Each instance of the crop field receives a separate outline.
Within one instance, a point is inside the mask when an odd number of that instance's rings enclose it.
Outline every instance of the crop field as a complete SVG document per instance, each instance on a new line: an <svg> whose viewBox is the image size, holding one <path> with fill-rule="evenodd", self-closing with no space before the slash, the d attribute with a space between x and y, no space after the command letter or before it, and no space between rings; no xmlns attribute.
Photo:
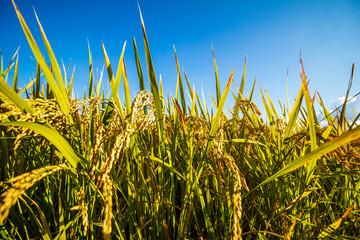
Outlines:
<svg viewBox="0 0 360 240"><path fill-rule="evenodd" d="M231 73L224 89L220 90L217 64L214 56L216 95L211 97L215 108L211 111L210 104L206 104L204 92L196 92L180 68L175 50L177 73L177 87L174 95L164 95L161 79L157 79L151 56L143 19L140 13L147 66L141 66L135 38L132 44L139 79L128 79L124 57L125 45L116 69L111 64L104 45L102 47L107 77L95 77L90 48L89 53L89 81L83 98L72 98L74 73L58 63L39 20L38 24L51 64L47 63L19 10L13 2L20 23L37 62L36 77L24 88L18 88L18 52L15 53L9 66L1 56L0 102L0 239L7 239L220 239L360 239L360 233L360 171L360 129L357 124L359 115L350 118L345 114L354 72L352 72L344 105L333 115L327 110L320 95L309 92L307 79L301 59L301 86L293 106L281 103L278 112L267 92L260 89L264 113L260 112L253 100L253 94L257 89L255 80L249 93L245 96L246 59L241 82L236 84ZM130 97L129 81L138 81L140 90L134 99ZM313 105L316 100L320 104L326 126L319 122ZM104 81L110 81L111 92L103 92ZM235 104L227 110L225 101L233 97ZM144 89L146 78L150 83L150 89ZM119 95L119 88L123 88L124 95Z"/></svg>

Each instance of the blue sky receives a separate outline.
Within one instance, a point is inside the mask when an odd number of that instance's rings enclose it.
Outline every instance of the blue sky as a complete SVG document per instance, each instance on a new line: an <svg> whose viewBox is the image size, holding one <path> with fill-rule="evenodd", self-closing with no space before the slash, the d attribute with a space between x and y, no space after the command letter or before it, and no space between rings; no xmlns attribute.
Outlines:
<svg viewBox="0 0 360 240"><path fill-rule="evenodd" d="M208 92L215 94L214 66L211 47L213 43L218 65L222 90L234 66L236 84L240 83L245 57L248 56L247 77L246 89L250 89L256 75L263 89L267 90L274 103L279 99L286 103L286 83L288 69L289 92L290 100L296 97L301 84L299 70L300 49L302 53L305 70L309 80L311 94L317 89L330 109L339 98L345 95L351 71L351 65L355 62L355 76L351 96L360 91L360 82L358 77L360 58L360 1L337 1L262 1L258 0L250 1L155 1L138 0L144 19L157 76L162 75L165 94L169 91L175 95L176 79L176 68L173 49L175 44L181 67L186 71L191 83L199 90L203 86L207 101L211 101ZM16 0L18 6L39 45L46 54L33 11L34 6L57 58L67 63L72 60L71 70L75 64L75 90L81 97L88 84L88 63L87 38L90 44L95 66L102 70L104 63L101 44L103 40L114 69L118 62L124 42L127 41L125 58L132 96L139 90L133 53L132 38L136 38L144 71L146 66L138 7L136 0L122 1L109 0L97 1L76 1ZM24 87L35 73L36 64L10 0L0 0L0 48L4 56L5 63L9 62L16 49L21 45L19 53L20 86ZM261 106L258 84L256 88L255 102ZM106 71L104 75L107 81Z"/></svg>

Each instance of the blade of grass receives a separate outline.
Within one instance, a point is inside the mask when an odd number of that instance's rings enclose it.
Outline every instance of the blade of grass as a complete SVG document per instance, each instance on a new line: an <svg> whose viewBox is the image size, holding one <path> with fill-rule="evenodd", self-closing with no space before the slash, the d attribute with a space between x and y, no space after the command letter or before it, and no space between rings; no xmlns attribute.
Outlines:
<svg viewBox="0 0 360 240"><path fill-rule="evenodd" d="M46 49L50 59L52 69L53 69L57 82L60 88L60 90L65 100L67 100L67 96L66 91L64 86L64 82L62 77L60 68L55 56L53 52L49 42L46 36L38 17L36 13L35 8L34 11L38 24L39 25L42 37L45 44Z"/></svg>
<svg viewBox="0 0 360 240"><path fill-rule="evenodd" d="M103 70L101 70L100 75L99 81L98 81L96 89L96 97L99 97L100 95L101 88L103 79Z"/></svg>
<svg viewBox="0 0 360 240"><path fill-rule="evenodd" d="M210 121L210 117L208 109L206 103L205 95L204 94L203 87L201 88L202 92L202 96L204 107L206 111L206 118L204 118L208 121Z"/></svg>
<svg viewBox="0 0 360 240"><path fill-rule="evenodd" d="M119 83L120 79L117 80L119 80L117 83L114 77L114 76L110 62L110 61L106 52L105 46L104 45L102 41L102 47L105 60L105 64L107 69L109 79L111 88L111 93L110 98L113 98L115 102L115 103L120 111L120 115L122 122L123 122L125 118L122 105L119 97L118 90L120 82Z"/></svg>
<svg viewBox="0 0 360 240"><path fill-rule="evenodd" d="M183 71L188 87L190 95L190 101L193 97L193 95L194 93L197 94L191 90L192 88L190 84L189 80L183 68ZM197 105L195 105L195 110L197 116L198 114L198 110Z"/></svg>
<svg viewBox="0 0 360 240"><path fill-rule="evenodd" d="M246 54L245 60L243 74L240 87L240 92L243 96L244 92L243 92L244 90L245 83L246 73L247 59L247 55Z"/></svg>
<svg viewBox="0 0 360 240"><path fill-rule="evenodd" d="M317 143L315 127L315 123L313 107L313 101L311 98L309 91L307 82L307 78L305 74L304 66L303 65L302 60L300 57L301 74L302 88L304 92L305 99L307 111L307 121L309 128L310 139L311 151L313 151L317 149ZM309 184L313 176L313 171L316 165L316 161L312 161L307 167L307 179L306 184Z"/></svg>
<svg viewBox="0 0 360 240"><path fill-rule="evenodd" d="M269 106L267 102L264 97L263 92L261 88L261 86L259 82L261 97L263 102L263 106L264 105L267 116L270 126L274 125L275 123L275 119L274 121L273 115Z"/></svg>
<svg viewBox="0 0 360 240"><path fill-rule="evenodd" d="M354 63L352 66L351 76L348 85L348 87L345 98L341 111L340 118L338 119L339 121L339 128L344 131L345 131L345 125L344 121L346 120L345 116L346 112L346 108L349 96L349 95L352 85L354 73L354 69L355 65Z"/></svg>
<svg viewBox="0 0 360 240"><path fill-rule="evenodd" d="M216 130L219 124L220 117L221 117L223 113L223 109L231 84L233 77L233 73L234 75L235 68L234 68L225 87L225 88L220 100L219 105L218 105L216 114L212 122L209 134L209 137L206 146L205 151L205 155L207 155L209 150L210 145L212 142L212 141L214 138Z"/></svg>
<svg viewBox="0 0 360 240"><path fill-rule="evenodd" d="M265 145L260 142L246 139L231 139L229 140L224 140L224 142L240 143L250 143L259 145L263 146L267 146Z"/></svg>
<svg viewBox="0 0 360 240"><path fill-rule="evenodd" d="M360 127L357 127L347 132L327 143L306 155L288 164L283 168L270 177L265 180L257 186L251 191L253 191L263 185L280 177L301 167L308 163L315 162L321 157L333 151L341 146L359 138L360 138Z"/></svg>
<svg viewBox="0 0 360 240"><path fill-rule="evenodd" d="M264 92L265 90L266 96L267 98L271 108L270 107L271 113L271 115L273 116L273 120L274 118L277 119L279 118L273 103L267 91L266 90L265 88Z"/></svg>
<svg viewBox="0 0 360 240"><path fill-rule="evenodd" d="M164 98L163 94L163 90L162 77L160 73L159 78L159 89L160 99L163 100Z"/></svg>
<svg viewBox="0 0 360 240"><path fill-rule="evenodd" d="M67 106L68 100L65 90L63 93L61 86L60 90L55 79L52 73L44 59L28 27L17 6L13 0L12 0L15 10L21 25L27 38L29 44L35 57L38 62L53 93L61 109L65 114L70 114ZM47 48L50 53L50 58L54 61L51 49L50 50L48 44ZM51 62L55 65L53 67L57 68L55 62ZM58 73L56 69L55 74L56 76L59 72ZM46 41L44 40L46 45L47 45ZM60 85L61 81L59 80Z"/></svg>
<svg viewBox="0 0 360 240"><path fill-rule="evenodd" d="M221 96L220 87L218 71L215 55L214 48L212 44L212 51L214 60L215 72L216 88L216 94L217 104L215 105L219 105L221 100Z"/></svg>
<svg viewBox="0 0 360 240"><path fill-rule="evenodd" d="M131 114L131 99L129 85L126 70L125 64L125 60L123 58L123 53L122 56L122 62L123 60L121 67L122 67L123 79L123 83L125 98L125 104L126 114L129 115Z"/></svg>
<svg viewBox="0 0 360 240"><path fill-rule="evenodd" d="M156 119L159 135L159 139L161 144L165 143L164 142L163 132L164 130L163 124L162 105L162 100L160 99L160 95L157 81L155 71L153 64L147 37L145 26L141 12L140 6L138 5L141 22L143 34L144 44L146 57L148 72L150 84L151 91L154 97L155 104L156 110Z"/></svg>
<svg viewBox="0 0 360 240"><path fill-rule="evenodd" d="M65 138L60 135L56 130L47 126L36 123L26 122L9 122L5 123L0 123L0 126L12 126L23 127L31 130L43 136L51 142L61 153L68 161L70 165L74 168L76 168L78 163L79 163L79 159L69 143L65 140Z"/></svg>
<svg viewBox="0 0 360 240"><path fill-rule="evenodd" d="M7 77L9 72L12 68L14 65L14 63L10 64L10 65L6 70L2 72L0 76L2 81L5 81L3 82L7 83ZM4 78L5 76L5 80Z"/></svg>
<svg viewBox="0 0 360 240"><path fill-rule="evenodd" d="M324 120L326 120L329 125L331 124L334 119L331 114L326 108L324 103L319 93L318 94L318 101L320 105L322 108L324 114L324 118L318 122L320 123Z"/></svg>
<svg viewBox="0 0 360 240"><path fill-rule="evenodd" d="M13 81L12 88L15 92L18 92L18 54L17 54L15 66Z"/></svg>
<svg viewBox="0 0 360 240"><path fill-rule="evenodd" d="M238 95L236 99L236 102L237 106L234 110L233 116L238 116L240 108L240 102L243 98L243 92L245 83L246 71L247 60L247 56L246 55L244 66L243 74L240 86L240 89L236 89L238 90ZM235 122L234 120L232 127L232 131L234 131L235 126Z"/></svg>
<svg viewBox="0 0 360 240"><path fill-rule="evenodd" d="M28 196L27 198L31 203L31 205L34 205L38 211L39 215L40 215L40 219L38 219L36 215L30 206L26 201L24 198L20 197L19 198L24 204L26 206L33 217L38 228L39 233L40 232L42 239L47 240L51 240L51 233L50 231L48 222L47 222L44 214L41 210L37 203L30 198Z"/></svg>
<svg viewBox="0 0 360 240"><path fill-rule="evenodd" d="M330 236L332 232L336 231L341 225L344 220L352 211L355 205L355 200L353 203L347 210L338 220L333 223L320 233L319 238L320 239L324 239L322 238L328 237Z"/></svg>
<svg viewBox="0 0 360 240"><path fill-rule="evenodd" d="M5 83L7 83L8 73L10 69L11 69L14 64L13 62L16 56L17 58L16 62L17 61L18 63L18 52L20 48L20 46L14 54L11 60L10 61L9 66L5 71L4 73L3 70L3 65L1 67L1 75L5 76ZM17 70L15 70L14 78L15 80L15 75L17 78ZM1 52L1 59L2 63L0 64L3 64L2 54Z"/></svg>
<svg viewBox="0 0 360 240"><path fill-rule="evenodd" d="M88 46L89 62L89 89L88 96L90 99L93 95L93 76L94 76L93 72L93 68L92 55L90 50L89 39L88 41Z"/></svg>
<svg viewBox="0 0 360 240"><path fill-rule="evenodd" d="M303 90L302 86L298 94L292 111L289 117L289 121L288 122L287 127L284 138L286 139L290 137L292 133L296 123L297 118L298 120L298 115L301 107L302 101L304 95Z"/></svg>
<svg viewBox="0 0 360 240"><path fill-rule="evenodd" d="M75 66L74 66L70 82L68 88L68 96L71 97L73 86L74 79L75 73Z"/></svg>
<svg viewBox="0 0 360 240"><path fill-rule="evenodd" d="M26 90L32 87L32 86L36 81L36 79L33 80L29 82L31 83L27 84L23 89L22 88L20 92L18 92L19 97L20 96L26 91L28 91Z"/></svg>
<svg viewBox="0 0 360 240"><path fill-rule="evenodd" d="M182 80L180 68L176 51L175 46L173 46L174 50L176 65L177 70L178 82L180 94L181 102L182 106L182 110L185 115L186 115L186 102L184 93L183 82Z"/></svg>
<svg viewBox="0 0 360 240"><path fill-rule="evenodd" d="M0 79L0 92L7 98L16 106L23 111L32 114L36 112L19 96L19 95L3 81L3 77L1 74Z"/></svg>
<svg viewBox="0 0 360 240"><path fill-rule="evenodd" d="M149 159L155 162L157 162L161 164L165 164L163 165L172 172L174 173L180 178L184 180L185 180L185 177L173 167L169 164L165 162L165 161L154 156L150 156Z"/></svg>
<svg viewBox="0 0 360 240"><path fill-rule="evenodd" d="M252 101L252 99L254 91L257 78L257 75L256 75L254 80L252 88L250 94L248 98L249 101Z"/></svg>
<svg viewBox="0 0 360 240"><path fill-rule="evenodd" d="M66 68L64 63L62 59L61 60L62 66L64 74L63 78L64 86L67 97L68 97L68 93L66 88L67 86L67 73L69 65L68 66L67 68Z"/></svg>
<svg viewBox="0 0 360 240"><path fill-rule="evenodd" d="M34 94L34 98L36 99L40 97L40 93L41 81L41 71L40 66L37 62L36 75L36 81Z"/></svg>
<svg viewBox="0 0 360 240"><path fill-rule="evenodd" d="M33 211L25 199L23 198L24 197L28 200L31 204L32 205L36 207L38 214L40 217L40 222L38 222L39 231L41 232L43 239L52 239L52 235L50 230L48 221L46 219L45 213L44 213L39 205L32 199L25 194L24 193L22 197L19 197L20 201L21 199L29 209L34 217L34 219L38 219L37 218Z"/></svg>
<svg viewBox="0 0 360 240"><path fill-rule="evenodd" d="M145 89L145 85L143 76L142 69L138 53L138 51L136 43L135 38L133 38L133 43L135 59L137 71L139 83L140 91L146 90Z"/></svg>
<svg viewBox="0 0 360 240"><path fill-rule="evenodd" d="M57 83L60 89L60 91L67 104L68 102L68 100L66 90L64 86L64 81L62 77L60 68L55 56L53 52L49 42L46 36L42 26L36 13L35 9L34 8L34 13L36 17L38 24L40 28L41 33L46 49L50 59L52 69L53 69L55 77L56 77Z"/></svg>

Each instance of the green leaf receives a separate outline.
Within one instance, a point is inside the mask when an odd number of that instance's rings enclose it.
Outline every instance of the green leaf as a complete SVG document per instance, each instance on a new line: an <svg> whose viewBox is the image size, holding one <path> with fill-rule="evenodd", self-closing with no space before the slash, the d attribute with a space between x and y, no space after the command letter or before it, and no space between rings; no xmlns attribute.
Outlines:
<svg viewBox="0 0 360 240"><path fill-rule="evenodd" d="M219 79L218 71L215 55L213 46L212 44L212 49L214 61L215 71L216 88L217 105L219 105L221 100L221 93Z"/></svg>
<svg viewBox="0 0 360 240"><path fill-rule="evenodd" d="M175 58L177 70L177 75L178 83L177 83L179 87L181 102L182 106L182 110L185 115L186 115L186 102L184 92L183 82L182 80L180 68L176 51L175 46L173 46L175 55Z"/></svg>
<svg viewBox="0 0 360 240"><path fill-rule="evenodd" d="M67 92L62 92L62 89L60 90L54 77L50 69L44 59L28 27L17 6L13 0L12 1L17 15L21 25L23 29L29 44L36 59L41 68L50 87L53 92L58 103L61 109L65 114L69 114L68 103L68 97L62 94ZM46 40L44 40L46 45L47 45L47 49L51 55L52 53L51 49L49 45L48 46ZM53 54L50 58L52 61L53 67L56 68L56 65L53 58ZM58 72L55 71L55 75L58 75ZM59 81L59 83L63 80ZM40 27L41 29L41 24Z"/></svg>
<svg viewBox="0 0 360 240"><path fill-rule="evenodd" d="M125 65L125 61L126 60L122 59L123 61L122 66L121 64L123 75L123 83L125 98L125 102L126 114L129 115L131 114L131 99L129 85L126 70ZM123 58L123 53L122 56Z"/></svg>
<svg viewBox="0 0 360 240"><path fill-rule="evenodd" d="M209 145L212 141L215 135L217 127L218 127L220 118L222 116L223 112L223 107L224 107L228 92L230 88L233 77L233 73L234 75L235 68L234 68L225 87L224 91L220 100L219 105L218 105L216 114L212 122L212 123L209 134L209 140L207 143L205 151L205 155L207 155L209 149Z"/></svg>
<svg viewBox="0 0 360 240"><path fill-rule="evenodd" d="M13 81L12 89L16 92L18 92L17 87L18 89L18 53L17 55L15 67Z"/></svg>
<svg viewBox="0 0 360 240"><path fill-rule="evenodd" d="M293 130L296 124L296 120L298 119L298 115L301 107L302 101L304 95L302 87L301 88L296 99L293 109L290 115L287 127L285 134L285 139L291 136Z"/></svg>
<svg viewBox="0 0 360 240"><path fill-rule="evenodd" d="M351 88L353 80L354 73L354 69L355 65L353 63L352 68L351 76L350 78L346 95L341 112L339 120L339 125L340 129L346 130L345 129L345 124L346 118L345 118L347 102L348 102L349 95Z"/></svg>
<svg viewBox="0 0 360 240"><path fill-rule="evenodd" d="M245 61L243 74L240 87L240 91L242 95L245 94L243 93L244 89L246 74L246 73L247 57L246 55Z"/></svg>
<svg viewBox="0 0 360 240"><path fill-rule="evenodd" d="M143 75L141 66L138 52L136 42L134 37L133 39L133 43L135 59L137 71L139 82L140 91L146 90L145 89L145 87Z"/></svg>
<svg viewBox="0 0 360 240"><path fill-rule="evenodd" d="M76 168L78 163L79 163L79 159L69 143L53 128L43 125L37 123L25 122L8 122L6 123L0 123L0 125L5 126L12 126L23 127L31 130L43 136L51 142L60 152L68 161L72 167Z"/></svg>
<svg viewBox="0 0 360 240"><path fill-rule="evenodd" d="M184 178L183 174L179 173L176 169L169 164L165 162L165 161L154 156L150 156L150 160L151 160L158 163L163 164L163 166L170 170L170 171L174 173L179 177L184 180L185 180L185 176Z"/></svg>
<svg viewBox="0 0 360 240"><path fill-rule="evenodd" d="M110 83L111 87L111 94L110 98L113 98L115 102L116 106L117 105L120 112L120 117L123 122L125 118L122 105L119 97L118 90L120 82L120 78L118 82L115 81L115 80L110 62L110 61L106 52L103 42L101 42L107 70Z"/></svg>
<svg viewBox="0 0 360 240"><path fill-rule="evenodd" d="M39 64L37 64L36 73L36 82L35 86L33 99L36 99L40 97L40 93L41 79L41 69Z"/></svg>
<svg viewBox="0 0 360 240"><path fill-rule="evenodd" d="M347 132L313 151L303 157L300 158L287 165L283 168L267 179L258 185L254 190L267 183L280 177L301 167L308 163L315 162L321 157L333 151L341 146L359 138L360 138L360 126Z"/></svg>
<svg viewBox="0 0 360 240"><path fill-rule="evenodd" d="M38 23L45 46L50 59L51 65L53 69L56 79L63 97L68 102L67 94L64 85L64 81L62 77L60 68L55 56L53 52L49 42L46 36L41 24L35 11L34 9L34 11L35 15Z"/></svg>
<svg viewBox="0 0 360 240"><path fill-rule="evenodd" d="M89 91L88 96L90 99L93 95L93 75L94 77L93 70L93 66L92 57L90 49L89 41L88 40L88 45L89 61Z"/></svg>
<svg viewBox="0 0 360 240"><path fill-rule="evenodd" d="M301 74L302 88L304 92L305 99L307 111L307 121L309 128L310 139L311 151L313 151L318 148L317 143L315 127L315 123L313 107L313 100L312 100L308 89L307 78L305 74L304 68L303 66L302 59L300 59L301 69ZM310 184L309 183L313 176L313 171L315 167L315 162L310 162L307 168L306 184Z"/></svg>
<svg viewBox="0 0 360 240"><path fill-rule="evenodd" d="M150 84L150 88L154 98L156 110L156 120L159 134L160 142L161 144L165 140L163 135L164 129L163 124L162 103L162 99L160 99L160 94L159 89L153 64L147 37L146 33L145 26L141 12L140 6L138 4L139 10L139 12L142 26L144 43L146 57L148 72Z"/></svg>
<svg viewBox="0 0 360 240"><path fill-rule="evenodd" d="M246 72L247 58L246 56L245 61L243 73L243 75L242 77L240 89L238 89L238 97L236 99L237 106L234 110L233 116L238 116L240 107L239 104L240 102L243 98L243 91L245 83ZM234 120L232 128L234 129L235 125L235 121Z"/></svg>
<svg viewBox="0 0 360 240"><path fill-rule="evenodd" d="M74 66L70 82L68 87L68 91L66 92L68 92L68 96L71 97L73 86L74 77L75 73L75 66Z"/></svg>
<svg viewBox="0 0 360 240"><path fill-rule="evenodd" d="M224 142L228 142L239 143L250 143L259 145L263 146L267 146L257 141L250 140L246 139L231 139L229 140L224 140Z"/></svg>
<svg viewBox="0 0 360 240"><path fill-rule="evenodd" d="M20 90L22 91L18 92L19 97L20 96L27 90L32 87L32 86L36 81L36 79L34 79L22 89ZM13 90L15 90L14 88Z"/></svg>
<svg viewBox="0 0 360 240"><path fill-rule="evenodd" d="M319 238L320 239L322 239L329 236L333 232L340 227L343 221L352 211L354 207L355 203L355 200L353 203L347 210L339 219L334 222L324 230L320 233Z"/></svg>
<svg viewBox="0 0 360 240"><path fill-rule="evenodd" d="M31 207L23 197L19 197L20 201L21 199L25 205L29 210L29 211L35 220L36 223L39 231L42 236L42 239L46 240L50 240L52 239L51 234L50 227L49 229L49 224L46 219L45 215L40 206L32 199L25 194L22 195L27 198L30 201L31 205L35 206L38 212L39 217L40 215L40 220L33 211Z"/></svg>
<svg viewBox="0 0 360 240"><path fill-rule="evenodd" d="M35 112L18 94L3 81L3 77L1 74L0 79L0 92L7 98L16 106L23 111L33 114Z"/></svg>
<svg viewBox="0 0 360 240"><path fill-rule="evenodd" d="M264 97L263 92L261 88L261 86L259 83L260 88L261 98L262 98L263 104L264 105L267 116L267 117L269 121L270 126L274 125L275 124L274 117L268 104Z"/></svg>

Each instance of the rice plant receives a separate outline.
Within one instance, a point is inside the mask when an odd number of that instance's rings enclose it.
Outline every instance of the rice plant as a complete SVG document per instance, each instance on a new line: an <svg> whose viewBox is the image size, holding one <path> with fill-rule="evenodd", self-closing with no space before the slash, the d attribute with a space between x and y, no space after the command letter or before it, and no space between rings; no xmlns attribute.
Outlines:
<svg viewBox="0 0 360 240"><path fill-rule="evenodd" d="M145 89L145 77L135 39L133 39L134 58L136 62L140 92L131 99L124 56L125 44L115 73L112 67L104 45L102 47L111 93L104 92L102 87L103 77L94 79L91 53L89 47L89 90L83 98L71 98L74 74L68 79L66 68L62 72L38 18L38 23L51 65L46 63L24 19L13 0L14 8L37 62L36 78L23 89L18 89L18 58L16 52L7 69L1 59L0 94L0 237L6 239L231 239L358 239L360 232L359 200L360 130L355 120L351 121L345 115L346 103L335 118L326 110L320 95L312 97L301 61L301 88L291 109L280 103L281 113L278 113L269 95L260 88L263 106L266 112L262 115L252 98L256 84L255 80L249 95L245 96L246 60L239 89L234 81L232 72L222 93L214 53L215 83L217 87L214 115L192 86L186 76L181 73L178 58L174 50L177 72L177 87L175 96L164 96L161 82L156 78L143 18L140 14L150 90ZM313 107L315 99L320 103L328 127L320 126ZM236 100L228 115L224 113L225 100L232 97ZM190 100L186 102L184 80L186 80ZM125 96L118 96L122 81ZM352 72L346 98L348 98L353 76ZM8 73L14 68L13 83Z"/></svg>

